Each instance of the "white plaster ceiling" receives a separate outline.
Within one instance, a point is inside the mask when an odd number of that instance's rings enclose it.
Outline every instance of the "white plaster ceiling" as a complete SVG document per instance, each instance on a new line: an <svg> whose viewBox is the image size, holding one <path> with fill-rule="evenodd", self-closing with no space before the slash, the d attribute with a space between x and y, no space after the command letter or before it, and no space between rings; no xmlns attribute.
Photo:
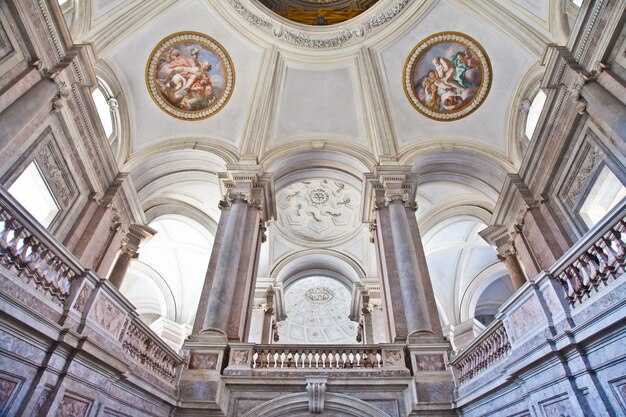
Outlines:
<svg viewBox="0 0 626 417"><path fill-rule="evenodd" d="M422 237L428 266L436 299L441 311L446 315L446 322L454 325L470 318L470 307L476 304L477 299L487 285L506 274L504 265L498 261L495 249L488 245L477 233L486 226L482 223L468 216L457 216L441 222Z"/></svg>
<svg viewBox="0 0 626 417"><path fill-rule="evenodd" d="M281 343L312 344L332 343L337 344L355 342L358 324L349 320L348 316L350 311L351 297L350 291L342 284L336 280L328 277L314 276L298 280L286 289L284 297L287 319L278 323L278 331Z"/></svg>
<svg viewBox="0 0 626 417"><path fill-rule="evenodd" d="M154 143L192 137L202 137L220 140L231 145L238 146L244 127L241 118L242 113L247 115L258 79L262 54L260 49L225 25L207 6L205 2L197 0L187 0L178 2L153 20L134 31L133 36L121 37L115 46L107 50L107 54L102 57L114 71L119 80L129 107L131 126L132 149L135 151ZM226 106L214 116L204 120L190 122L173 118L158 108L149 95L145 81L145 68L150 54L155 46L164 38L174 33L183 31L193 31L206 33L222 45L229 54L235 67L235 87L232 95Z"/></svg>
<svg viewBox="0 0 626 417"><path fill-rule="evenodd" d="M177 215L164 215L148 225L157 231L156 235L139 249L139 258L131 263L128 274L121 288L122 293L137 306L139 314L155 314L163 316L180 324L193 324L198 303L213 243L213 236L196 222L185 217Z"/></svg>
<svg viewBox="0 0 626 417"><path fill-rule="evenodd" d="M503 154L507 153L508 118L517 85L522 76L534 60L522 46L514 43L506 33L491 25L487 25L478 17L464 9L458 1L440 1L421 22L415 25L402 36L378 51L378 58L392 122L398 145L404 147L424 139L442 138L468 142L487 146ZM469 35L482 45L490 58L493 71L493 81L491 89L485 101L474 113L458 121L440 122L431 120L417 113L406 98L401 79L407 57L418 42L430 35L444 31L457 31Z"/></svg>
<svg viewBox="0 0 626 417"><path fill-rule="evenodd" d="M277 186L279 220L269 228L269 244L263 245L259 270L261 279L284 279L307 268L330 268L358 282L359 277L374 277L379 273L366 225L344 208L348 221L339 224L329 218L325 229L289 220L290 205L283 200L290 184L309 179L338 178L322 170L353 176L346 189L360 194L360 178L378 162L411 164L423 180L417 188L418 218L439 306L452 324L472 314L470 306L490 282L504 273L493 252L476 233L489 218L506 173L514 170L508 147L516 140L510 127L518 111L512 105L528 69L539 62L545 44L563 38L560 12L550 0L416 0L408 2L392 20L362 34L359 29L402 1L384 0L351 21L332 27L304 28L274 16L254 0L89 0L75 3L75 11L89 3L91 21L73 25L72 35L77 43L93 43L96 58L109 66L127 106L120 109L131 127L125 140L131 152L120 162L122 170L130 172L145 210L163 206L161 213L181 213L180 229L190 232L174 236L167 223L149 245L170 253L162 258L150 249L139 259L150 267L131 271L139 279L127 291L152 314L170 313L167 300L149 281L158 275L171 277L177 303L194 306L191 292L203 278L211 247L193 239L193 227L203 236L206 216L214 226L220 215L216 205L221 198L216 175L244 156L246 161L256 160L283 182ZM466 118L451 122L436 122L419 114L406 99L401 80L406 59L414 46L428 36L441 31L460 31L479 41L489 55L494 73L492 89L481 107ZM231 56L237 77L232 97L220 112L202 121L179 121L156 107L145 86L145 68L150 52L163 38L179 31L201 31L219 42ZM297 44L304 39L328 39L347 34L344 46L316 48ZM186 259L199 269L189 275L179 263ZM429 155L431 148L454 152ZM248 15L232 5L236 3L244 5ZM186 313L179 318L185 322L194 314ZM151 279L150 268L161 271Z"/></svg>
<svg viewBox="0 0 626 417"><path fill-rule="evenodd" d="M314 64L315 69L305 65L286 64L283 71L284 77L281 84L271 137L270 146L301 140L328 138L341 141L350 141L365 148L364 133L364 117L361 107L355 67L351 64L338 66Z"/></svg>

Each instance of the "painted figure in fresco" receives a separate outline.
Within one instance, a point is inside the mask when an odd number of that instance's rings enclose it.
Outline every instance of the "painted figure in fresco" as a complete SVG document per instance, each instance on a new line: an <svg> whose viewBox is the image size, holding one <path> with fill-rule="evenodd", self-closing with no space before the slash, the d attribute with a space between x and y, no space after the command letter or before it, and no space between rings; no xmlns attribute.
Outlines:
<svg viewBox="0 0 626 417"><path fill-rule="evenodd" d="M173 48L164 54L164 60L160 62L157 71L157 81L160 82L162 93L170 103L184 110L198 110L206 107L208 103L213 98L213 88L209 72L213 66L208 62L199 60L199 48L191 48L188 56L181 54L180 50Z"/></svg>
<svg viewBox="0 0 626 417"><path fill-rule="evenodd" d="M436 57L433 61L437 74L440 80L446 85L453 88L463 89L465 87L458 83L455 79L457 76L457 72L456 68L451 61L445 58L441 57Z"/></svg>
<svg viewBox="0 0 626 417"><path fill-rule="evenodd" d="M466 51L459 52L453 55L452 62L456 68L457 72L457 81L465 88L475 86L480 83L480 61L472 55L471 51L465 50Z"/></svg>
<svg viewBox="0 0 626 417"><path fill-rule="evenodd" d="M437 54L432 61L432 67L428 71L425 76L417 80L414 86L416 92L421 102L431 110L439 112L449 112L460 109L469 104L481 82L482 76L480 62L469 49L451 51L450 59Z"/></svg>

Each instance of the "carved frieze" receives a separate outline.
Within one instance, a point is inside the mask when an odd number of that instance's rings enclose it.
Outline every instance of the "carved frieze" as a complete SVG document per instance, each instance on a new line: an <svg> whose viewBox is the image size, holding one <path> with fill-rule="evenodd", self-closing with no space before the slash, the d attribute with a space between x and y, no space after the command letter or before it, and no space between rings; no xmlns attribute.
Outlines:
<svg viewBox="0 0 626 417"><path fill-rule="evenodd" d="M7 33L4 27L2 22L0 20L0 60L8 56L14 50Z"/></svg>
<svg viewBox="0 0 626 417"><path fill-rule="evenodd" d="M598 153L594 148L590 148L585 156L583 161L574 178L567 194L568 198L573 201L576 200L587 181L590 175L594 170L596 166L596 162L598 157Z"/></svg>
<svg viewBox="0 0 626 417"><path fill-rule="evenodd" d="M200 353L192 352L190 356L189 362L188 369L195 369L216 370L218 367L219 354L215 353Z"/></svg>
<svg viewBox="0 0 626 417"><path fill-rule="evenodd" d="M442 354L414 354L415 363L415 367L416 371L445 371L445 363L444 358Z"/></svg>

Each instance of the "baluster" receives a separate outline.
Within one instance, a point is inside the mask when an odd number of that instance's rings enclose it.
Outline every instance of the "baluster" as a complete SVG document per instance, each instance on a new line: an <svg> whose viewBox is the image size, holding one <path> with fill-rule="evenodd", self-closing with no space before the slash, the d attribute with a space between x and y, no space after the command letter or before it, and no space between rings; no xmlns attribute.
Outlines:
<svg viewBox="0 0 626 417"><path fill-rule="evenodd" d="M608 233L613 243L614 251L614 255L621 266L624 266L626 262L626 243L622 239L624 232L618 229L619 224L614 227Z"/></svg>
<svg viewBox="0 0 626 417"><path fill-rule="evenodd" d="M41 261L41 257L44 253L43 244L35 240L33 244L30 252L25 259L26 267L25 272L27 276L31 278L38 279L37 272L38 266Z"/></svg>
<svg viewBox="0 0 626 417"><path fill-rule="evenodd" d="M570 303L574 301L575 295L573 285L570 281L570 276L569 278L568 274L564 271L558 275L557 279L561 284L564 288L566 293L566 296L570 302Z"/></svg>
<svg viewBox="0 0 626 417"><path fill-rule="evenodd" d="M328 357L328 367L333 370L333 366L336 368L337 366L335 359L335 355L337 351L337 349L331 348ZM335 362L335 365L332 363Z"/></svg>
<svg viewBox="0 0 626 417"><path fill-rule="evenodd" d="M621 265L620 260L619 262L620 250L621 249L617 244L617 240L613 234L609 232L599 240L604 244L608 258L608 266L613 278L616 278L625 272ZM613 245L617 246L617 249Z"/></svg>
<svg viewBox="0 0 626 417"><path fill-rule="evenodd" d="M598 282L598 277L597 279L598 271L599 267L597 257L589 250L584 252L581 256L581 260L585 265L585 273L589 281L591 286L595 288Z"/></svg>
<svg viewBox="0 0 626 417"><path fill-rule="evenodd" d="M596 255L599 261L598 273L602 278L603 281L606 281L609 277L609 260L608 256L603 247L598 240L591 248Z"/></svg>
<svg viewBox="0 0 626 417"><path fill-rule="evenodd" d="M365 369L370 368L368 359L369 357L369 350L361 347L360 352L359 363L359 367L363 368Z"/></svg>
<svg viewBox="0 0 626 417"><path fill-rule="evenodd" d="M258 368L258 360L259 356L258 349L256 348L253 349L252 358L252 368L254 369Z"/></svg>

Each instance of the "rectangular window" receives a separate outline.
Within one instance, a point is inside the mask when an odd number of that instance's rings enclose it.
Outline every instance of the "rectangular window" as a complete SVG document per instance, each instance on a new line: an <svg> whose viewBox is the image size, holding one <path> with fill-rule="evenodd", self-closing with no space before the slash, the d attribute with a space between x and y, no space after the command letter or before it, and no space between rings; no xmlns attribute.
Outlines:
<svg viewBox="0 0 626 417"><path fill-rule="evenodd" d="M622 183L608 167L604 166L596 179L582 205L579 212L583 220L590 229L599 222L606 214L626 197L626 188Z"/></svg>
<svg viewBox="0 0 626 417"><path fill-rule="evenodd" d="M37 220L45 227L48 227L56 215L59 211L59 207L47 183L35 161L33 161L28 166L10 187L8 190L19 203Z"/></svg>

